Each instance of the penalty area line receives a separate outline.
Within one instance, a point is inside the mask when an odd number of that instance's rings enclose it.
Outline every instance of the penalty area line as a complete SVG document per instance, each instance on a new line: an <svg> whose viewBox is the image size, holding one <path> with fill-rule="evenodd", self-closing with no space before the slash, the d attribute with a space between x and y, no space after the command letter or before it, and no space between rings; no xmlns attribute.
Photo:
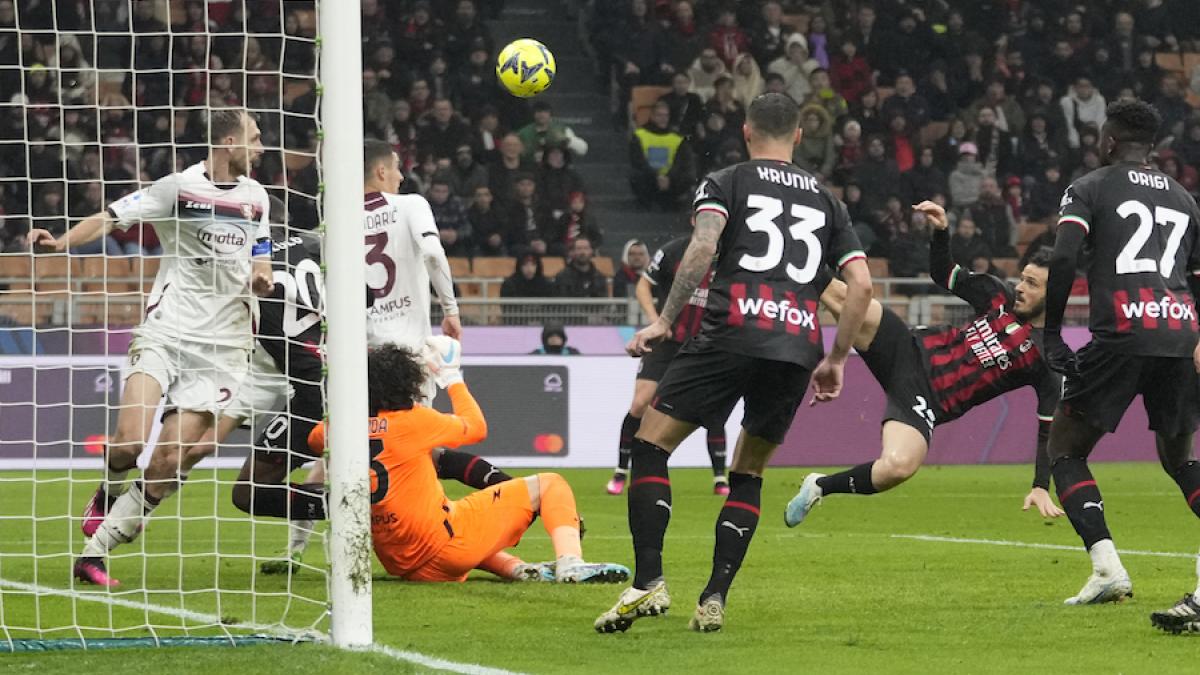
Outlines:
<svg viewBox="0 0 1200 675"><path fill-rule="evenodd" d="M1082 546L1073 546L1004 540L949 537L943 536L916 534L890 534L890 538L942 543L984 545L1077 552L1082 551ZM1198 555L1188 553L1119 549L1118 553L1123 555L1194 559Z"/></svg>

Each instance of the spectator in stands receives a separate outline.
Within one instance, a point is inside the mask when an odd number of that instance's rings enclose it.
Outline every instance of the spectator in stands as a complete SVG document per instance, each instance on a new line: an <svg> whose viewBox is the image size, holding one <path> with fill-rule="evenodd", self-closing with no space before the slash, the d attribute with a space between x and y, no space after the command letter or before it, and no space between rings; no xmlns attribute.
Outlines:
<svg viewBox="0 0 1200 675"><path fill-rule="evenodd" d="M538 181L544 206L557 217L567 210L570 194L582 191L584 187L582 179L571 166L571 155L563 146L548 146L543 154Z"/></svg>
<svg viewBox="0 0 1200 675"><path fill-rule="evenodd" d="M854 40L859 51L869 63L879 63L883 61L881 50L882 46L880 37L883 31L879 30L876 26L877 15L873 6L869 4L861 4L855 16L855 25L847 30L846 36Z"/></svg>
<svg viewBox="0 0 1200 675"><path fill-rule="evenodd" d="M1186 125L1182 136L1172 143L1172 149L1179 154L1180 159L1186 164L1195 167L1200 167L1200 118L1193 117Z"/></svg>
<svg viewBox="0 0 1200 675"><path fill-rule="evenodd" d="M787 38L792 34L793 29L783 22L783 10L781 4L778 0L769 0L762 5L760 23L752 30L750 49L762 70L766 70L772 61L784 56Z"/></svg>
<svg viewBox="0 0 1200 675"><path fill-rule="evenodd" d="M615 120L619 125L623 125L631 91L635 85L661 85L673 70L667 59L668 55L666 36L648 11L648 0L631 0L623 31L612 48L617 68L617 80L619 87L619 106Z"/></svg>
<svg viewBox="0 0 1200 675"><path fill-rule="evenodd" d="M1153 104L1159 111L1162 116L1161 136L1179 136L1183 130L1183 124L1192 110L1186 99L1186 94L1183 83L1175 73L1169 73L1162 78L1159 95L1153 100Z"/></svg>
<svg viewBox="0 0 1200 675"><path fill-rule="evenodd" d="M470 224L477 254L481 256L502 256L506 255L504 223L494 206L494 199L489 187L485 185L476 188L468 212L468 220Z"/></svg>
<svg viewBox="0 0 1200 675"><path fill-rule="evenodd" d="M471 199L478 187L487 187L489 183L488 170L476 160L473 149L469 143L463 143L456 148L452 166L446 173L454 195L463 200Z"/></svg>
<svg viewBox="0 0 1200 675"><path fill-rule="evenodd" d="M1080 135L1085 124L1096 129L1101 128L1106 120L1106 110L1107 104L1103 96L1095 90L1091 79L1086 76L1079 76L1075 80L1068 94L1059 99L1066 123L1068 145L1072 148L1080 148Z"/></svg>
<svg viewBox="0 0 1200 675"><path fill-rule="evenodd" d="M904 196L907 203L916 204L926 200L930 200L937 194L948 194L949 190L947 176L935 165L933 148L928 147L919 149L919 157L915 166L901 176L905 190Z"/></svg>
<svg viewBox="0 0 1200 675"><path fill-rule="evenodd" d="M554 284L557 296L567 298L609 297L608 279L595 267L593 260L594 250L590 241L585 237L578 237L572 244L567 256L567 266L555 277Z"/></svg>
<svg viewBox="0 0 1200 675"><path fill-rule="evenodd" d="M547 324L543 330L541 340L541 347L532 351L531 354L554 355L576 355L580 354L579 350L567 344L567 335L563 326L556 324Z"/></svg>
<svg viewBox="0 0 1200 675"><path fill-rule="evenodd" d="M897 114L904 115L912 129L919 129L928 122L930 116L929 105L925 98L918 93L912 76L906 71L902 71L896 76L894 93L881 106L881 113L885 119L891 120Z"/></svg>
<svg viewBox="0 0 1200 675"><path fill-rule="evenodd" d="M832 130L833 118L821 105L811 104L802 108L801 115L802 129L801 140L795 147L793 153L793 162L801 168L813 174L822 181L831 176L837 159Z"/></svg>
<svg viewBox="0 0 1200 675"><path fill-rule="evenodd" d="M459 0L456 5L455 15L453 21L446 32L443 44L446 55L451 67L456 69L467 64L469 54L478 42L488 54L492 51L493 45L491 33L478 16L478 10L473 0Z"/></svg>
<svg viewBox="0 0 1200 675"><path fill-rule="evenodd" d="M918 145L916 137L916 132L910 129L909 122L903 113L897 113L889 119L887 140L888 154L896 163L898 170L903 173L912 169L916 164L916 149Z"/></svg>
<svg viewBox="0 0 1200 675"><path fill-rule="evenodd" d="M955 208L968 208L978 200L984 173L983 168L977 160L978 150L973 142L961 142L959 146L959 159L957 165L948 178L951 202Z"/></svg>
<svg viewBox="0 0 1200 675"><path fill-rule="evenodd" d="M908 212L891 245L891 253L889 257L889 274L895 277L912 278L929 274L929 226L923 213L916 210ZM911 292L918 289L905 289Z"/></svg>
<svg viewBox="0 0 1200 675"><path fill-rule="evenodd" d="M811 92L811 85L809 79L811 72L821 66L810 57L806 38L801 35L794 33L787 38L786 56L778 58L769 65L768 70L783 76L785 83L785 92L798 103L805 101Z"/></svg>
<svg viewBox="0 0 1200 675"><path fill-rule="evenodd" d="M928 116L930 121L941 122L947 121L953 116L957 109L956 94L951 91L946 64L941 61L937 61L930 65L929 71L918 89L919 95L923 97L928 104Z"/></svg>
<svg viewBox="0 0 1200 675"><path fill-rule="evenodd" d="M527 175L532 175L535 170L534 162L524 156L524 146L519 136L514 133L509 133L503 137L500 143L498 160L488 167L489 175L489 184L493 197L504 208L515 199L516 195L515 189L518 176Z"/></svg>
<svg viewBox="0 0 1200 675"><path fill-rule="evenodd" d="M706 101L714 95L716 80L727 75L727 69L717 54L717 50L706 46L688 70L692 83L691 91Z"/></svg>
<svg viewBox="0 0 1200 675"><path fill-rule="evenodd" d="M585 156L589 145L581 138L577 137L569 127L554 120L551 106L547 101L539 100L533 104L533 122L520 129L517 133L524 145L524 157L538 163L546 148L554 145L566 147L577 157Z"/></svg>
<svg viewBox="0 0 1200 675"><path fill-rule="evenodd" d="M692 152L684 137L670 129L670 109L666 103L660 102L655 105L649 122L635 132L630 142L630 159L632 167L631 183L634 194L643 207L657 206L666 210L675 210L679 205L680 199L690 191L694 181Z"/></svg>
<svg viewBox="0 0 1200 675"><path fill-rule="evenodd" d="M708 37L709 44L723 61L727 68L733 68L739 55L743 53L747 53L750 46L750 38L738 25L735 9L730 5L722 5L717 12L717 19Z"/></svg>
<svg viewBox="0 0 1200 675"><path fill-rule="evenodd" d="M1051 135L1046 116L1041 113L1036 113L1030 117L1025 131L1019 143L1018 154L1022 176L1036 180L1048 165L1060 163L1067 155L1065 144L1060 138Z"/></svg>
<svg viewBox="0 0 1200 675"><path fill-rule="evenodd" d="M615 271L612 282L612 296L618 298L633 297L638 281L646 270L650 261L650 254L648 248L644 242L638 239L629 239L623 247L621 258L621 267Z"/></svg>
<svg viewBox="0 0 1200 675"><path fill-rule="evenodd" d="M1030 190L1029 198L1026 203L1026 215L1030 220L1041 221L1051 219L1058 211L1062 196L1067 186L1062 174L1060 164L1055 160L1045 165L1041 176L1033 184Z"/></svg>
<svg viewBox="0 0 1200 675"><path fill-rule="evenodd" d="M1002 177L1015 173L1018 168L1014 161L1014 145L1012 135L998 127L995 109L987 106L979 107L976 119L976 129L969 135L978 152L978 161L987 175L995 177Z"/></svg>
<svg viewBox="0 0 1200 675"><path fill-rule="evenodd" d="M832 87L850 104L856 104L864 92L872 88L872 71L865 58L858 54L858 46L853 38L847 36L840 41L840 52L831 59L830 72Z"/></svg>
<svg viewBox="0 0 1200 675"><path fill-rule="evenodd" d="M690 140L700 135L704 119L704 101L696 94L691 92L692 83L690 75L685 71L675 72L672 81L672 90L658 99L670 107L670 126L671 130Z"/></svg>
<svg viewBox="0 0 1200 675"><path fill-rule="evenodd" d="M1000 257L1016 257L1014 246L1017 233L1015 217L1009 205L1004 198L996 178L989 176L984 176L981 182L980 192L977 202L971 206L970 210L984 240L988 243L993 255Z"/></svg>
<svg viewBox="0 0 1200 675"><path fill-rule="evenodd" d="M994 78L987 86L986 94L964 112L964 118L968 120L978 120L979 115L983 108L991 108L995 117L995 127L1012 135L1018 135L1025 127L1025 114L1021 106L1006 93L1004 82Z"/></svg>
<svg viewBox="0 0 1200 675"><path fill-rule="evenodd" d="M965 268L970 268L972 260L978 257L991 258L992 254L990 247L986 241L980 236L975 221L968 210L959 218L951 244L951 250L954 261Z"/></svg>
<svg viewBox="0 0 1200 675"><path fill-rule="evenodd" d="M483 111L493 97L497 89L495 69L489 58L489 50L482 39L476 39L469 49L466 63L455 67L453 90L456 108L465 116L472 119L479 119Z"/></svg>
<svg viewBox="0 0 1200 675"><path fill-rule="evenodd" d="M22 216L10 215L4 217L0 225L0 252L9 253L28 253L29 247L26 241L26 236L30 228L28 219Z"/></svg>
<svg viewBox="0 0 1200 675"><path fill-rule="evenodd" d="M822 69L827 69L831 66L830 53L830 39L827 20L824 14L816 13L812 17L807 34L811 56L816 60Z"/></svg>
<svg viewBox="0 0 1200 675"><path fill-rule="evenodd" d="M838 157L835 169L835 182L842 184L846 183L851 177L864 156L864 149L862 139L862 126L855 120L851 118L846 120L839 136L835 136L835 145L838 151Z"/></svg>
<svg viewBox="0 0 1200 675"><path fill-rule="evenodd" d="M872 89L863 93L858 102L850 110L850 116L860 123L865 136L887 133L887 124L882 115L880 96L878 90Z"/></svg>
<svg viewBox="0 0 1200 675"><path fill-rule="evenodd" d="M530 253L518 257L516 269L503 283L501 287L501 297L508 298L542 298L554 296L554 287L551 281L545 277L541 256Z"/></svg>
<svg viewBox="0 0 1200 675"><path fill-rule="evenodd" d="M765 90L765 84L757 63L750 54L746 52L738 55L735 60L733 68L733 97L744 107L748 107L751 101Z"/></svg>
<svg viewBox="0 0 1200 675"><path fill-rule="evenodd" d="M429 190L428 198L443 247L449 256L468 256L471 252L471 231L467 211L461 199L452 192L452 187L449 179L441 175L433 177Z"/></svg>
<svg viewBox="0 0 1200 675"><path fill-rule="evenodd" d="M664 22L665 37L667 48L667 62L675 72L686 72L698 58L702 50L705 37L696 24L692 4L686 0L682 0L674 4L674 9L670 22Z"/></svg>
<svg viewBox="0 0 1200 675"><path fill-rule="evenodd" d="M995 266L991 258L980 255L972 259L969 268L975 274L985 274L1000 277L1004 276L1003 272Z"/></svg>
<svg viewBox="0 0 1200 675"><path fill-rule="evenodd" d="M587 196L581 190L569 194L567 209L553 218L552 222L547 226L548 251L555 255L564 255L572 246L575 240L582 237L588 239L594 247L602 244L602 233L588 209Z"/></svg>
<svg viewBox="0 0 1200 675"><path fill-rule="evenodd" d="M961 145L967 141L968 127L963 120L956 118L951 121L948 134L934 144L935 162L942 171L946 173L952 172L958 164L961 153Z"/></svg>
<svg viewBox="0 0 1200 675"><path fill-rule="evenodd" d="M418 131L419 147L422 154L429 153L439 160L451 158L459 146L470 142L470 129L462 118L456 113L450 100L446 98L439 98L433 103L431 112L421 118L418 123Z"/></svg>
<svg viewBox="0 0 1200 675"><path fill-rule="evenodd" d="M532 174L524 173L516 176L514 198L505 207L504 219L506 235L506 245L511 253L519 254L530 251L540 255L546 255L548 245L546 232L549 225L549 217L542 205L538 194L535 180Z"/></svg>
<svg viewBox="0 0 1200 675"><path fill-rule="evenodd" d="M425 72L425 79L430 86L431 94L434 99L450 99L452 95L452 88L453 84L452 77L449 73L449 65L444 54L440 52L435 52L428 68Z"/></svg>
<svg viewBox="0 0 1200 675"><path fill-rule="evenodd" d="M441 47L444 29L441 23L433 14L429 0L417 0L412 6L412 10L401 20L397 31L392 34L397 41L397 49L402 62L409 64L416 70L423 71L427 69L435 51Z"/></svg>
<svg viewBox="0 0 1200 675"><path fill-rule="evenodd" d="M887 157L884 139L877 135L869 138L866 144L866 155L854 171L854 181L862 188L863 198L863 208L869 213L883 210L887 196L900 194L902 187L900 173L895 162Z"/></svg>
<svg viewBox="0 0 1200 675"><path fill-rule="evenodd" d="M419 121L431 108L434 99L431 94L431 89L428 81L423 78L419 78L413 81L409 89L409 93L407 98L410 104L412 116Z"/></svg>
<svg viewBox="0 0 1200 675"><path fill-rule="evenodd" d="M502 137L498 112L493 105L485 105L478 112L473 125L471 144L475 151L477 160L483 163L485 167L494 165L500 158L500 151L499 147Z"/></svg>
<svg viewBox="0 0 1200 675"><path fill-rule="evenodd" d="M718 79L713 96L708 102L706 106L708 110L721 115L725 121L725 128L735 130L739 134L745 119L745 108L739 100L735 97L733 79L727 76Z"/></svg>
<svg viewBox="0 0 1200 675"><path fill-rule="evenodd" d="M828 71L823 68L818 68L811 73L810 78L811 92L807 103L820 105L829 113L834 120L839 119L848 113L848 103L832 88Z"/></svg>
<svg viewBox="0 0 1200 675"><path fill-rule="evenodd" d="M1177 155L1171 150L1167 149L1161 151L1157 157L1156 164L1160 171L1174 179L1184 188L1194 196L1197 192L1198 177L1196 168L1182 164Z"/></svg>
<svg viewBox="0 0 1200 675"><path fill-rule="evenodd" d="M785 93L786 87L786 83L782 76L777 73L768 73L765 77L765 92L770 93L781 94Z"/></svg>

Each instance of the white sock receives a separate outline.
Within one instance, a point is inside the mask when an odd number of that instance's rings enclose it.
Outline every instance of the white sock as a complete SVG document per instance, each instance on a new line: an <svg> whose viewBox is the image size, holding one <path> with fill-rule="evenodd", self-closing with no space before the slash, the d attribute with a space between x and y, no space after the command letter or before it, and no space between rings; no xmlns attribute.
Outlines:
<svg viewBox="0 0 1200 675"><path fill-rule="evenodd" d="M1110 576L1123 569L1123 566L1111 539L1105 539L1095 543L1088 552L1092 560L1094 572L1102 576Z"/></svg>
<svg viewBox="0 0 1200 675"><path fill-rule="evenodd" d="M146 502L140 484L134 483L131 488L118 498L93 536L86 542L82 557L102 557L122 544L134 541L140 533L147 515L154 507Z"/></svg>
<svg viewBox="0 0 1200 675"><path fill-rule="evenodd" d="M577 556L571 555L563 555L556 558L556 575L560 575L564 571L575 565L582 564L584 561Z"/></svg>
<svg viewBox="0 0 1200 675"><path fill-rule="evenodd" d="M1198 578L1197 587L1193 597L1200 599L1200 555L1198 555L1196 563L1197 577Z"/></svg>
<svg viewBox="0 0 1200 675"><path fill-rule="evenodd" d="M178 472L176 478L165 483L164 489L161 497L159 501L164 501L175 494L181 489L182 485L188 478L188 472Z"/></svg>
<svg viewBox="0 0 1200 675"><path fill-rule="evenodd" d="M297 520L289 522L290 539L289 544L289 554L294 555L302 555L305 551L315 527L315 522L311 520Z"/></svg>

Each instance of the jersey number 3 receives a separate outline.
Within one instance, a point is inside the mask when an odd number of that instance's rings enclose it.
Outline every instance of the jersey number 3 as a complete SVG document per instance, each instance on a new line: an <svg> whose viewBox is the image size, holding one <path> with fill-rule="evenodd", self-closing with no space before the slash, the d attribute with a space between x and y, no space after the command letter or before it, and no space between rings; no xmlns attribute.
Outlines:
<svg viewBox="0 0 1200 675"><path fill-rule="evenodd" d="M1190 218L1188 214L1163 206L1156 206L1153 214L1148 206L1137 200L1130 200L1122 203L1115 211L1121 218L1138 217L1138 227L1116 258L1116 274L1128 274L1158 271L1165 279L1172 275L1176 261L1176 255L1188 227ZM1160 261L1138 257L1151 235L1155 224L1171 227Z"/></svg>
<svg viewBox="0 0 1200 675"><path fill-rule="evenodd" d="M765 234L767 238L767 251L761 256L743 255L738 262L742 268L754 272L765 272L777 268L783 260L785 245L784 234L776 219L784 212L784 204L780 199L752 193L747 199L747 206L756 211L745 220L749 231ZM803 242L807 248L807 255L802 267L797 267L789 261L786 266L786 273L789 278L799 284L811 283L816 276L822 256L820 241L814 233L826 225L826 215L823 211L802 205L791 204L790 215L795 221L787 229L788 235L795 241Z"/></svg>

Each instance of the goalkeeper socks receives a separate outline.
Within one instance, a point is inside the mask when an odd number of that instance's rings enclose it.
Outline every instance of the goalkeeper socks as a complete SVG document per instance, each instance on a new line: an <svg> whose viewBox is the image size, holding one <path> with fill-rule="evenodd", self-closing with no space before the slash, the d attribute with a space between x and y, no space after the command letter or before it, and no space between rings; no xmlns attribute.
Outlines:
<svg viewBox="0 0 1200 675"><path fill-rule="evenodd" d="M565 556L577 558L582 558L579 527L579 520L574 495L569 485L560 475L552 473L538 473L537 477L540 493L540 507L539 512L544 526L551 538L556 557L560 559Z"/></svg>
<svg viewBox="0 0 1200 675"><path fill-rule="evenodd" d="M158 505L158 501L147 498L144 494L141 482L137 480L127 491L116 500L96 532L87 542L82 557L101 557L121 545L135 540L142 529L147 515Z"/></svg>
<svg viewBox="0 0 1200 675"><path fill-rule="evenodd" d="M874 462L868 462L844 471L819 478L816 482L821 489L823 495L843 493L869 495L877 492L871 478L871 473Z"/></svg>
<svg viewBox="0 0 1200 675"><path fill-rule="evenodd" d="M726 438L724 429L707 429L707 447L713 473L714 477L720 478L725 476L726 472Z"/></svg>
<svg viewBox="0 0 1200 675"><path fill-rule="evenodd" d="M663 540L670 519L672 506L671 488L668 473L669 451L636 437L631 448L631 480L628 496L628 520L631 533L636 565L634 587L644 591L663 576L662 561Z"/></svg>
<svg viewBox="0 0 1200 675"><path fill-rule="evenodd" d="M730 476L730 492L716 520L712 574L700 598L701 604L710 596L719 594L722 599L726 599L732 582L743 561L759 520L761 498L762 478L748 474L733 472Z"/></svg>
<svg viewBox="0 0 1200 675"><path fill-rule="evenodd" d="M1183 493L1189 507L1195 515L1200 516L1200 462L1193 460L1188 462L1174 472L1172 476Z"/></svg>
<svg viewBox="0 0 1200 675"><path fill-rule="evenodd" d="M641 424L641 418L635 417L627 412L623 420L620 431L618 451L618 463L614 474L628 476L631 458L631 448L636 434Z"/></svg>
<svg viewBox="0 0 1200 675"><path fill-rule="evenodd" d="M482 489L512 479L511 476L481 457L468 453L445 449L438 458L436 464L439 479L453 479L475 489Z"/></svg>
<svg viewBox="0 0 1200 675"><path fill-rule="evenodd" d="M1085 459L1077 457L1062 457L1054 461L1051 468L1060 503L1083 542L1089 552L1097 542L1111 539L1104 515L1102 497Z"/></svg>

